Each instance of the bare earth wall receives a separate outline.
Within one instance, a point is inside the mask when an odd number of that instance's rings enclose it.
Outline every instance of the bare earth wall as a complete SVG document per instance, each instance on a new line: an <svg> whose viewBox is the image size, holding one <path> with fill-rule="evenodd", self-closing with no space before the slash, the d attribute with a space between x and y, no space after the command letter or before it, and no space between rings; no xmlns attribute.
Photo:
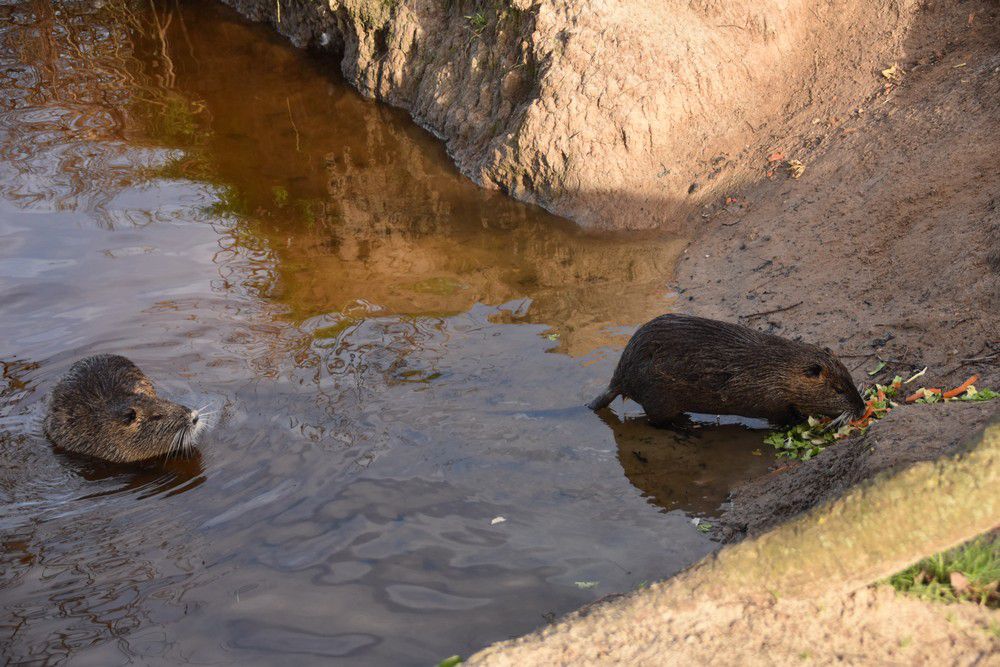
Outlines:
<svg viewBox="0 0 1000 667"><path fill-rule="evenodd" d="M912 0L872 3L858 0L817 3L802 0L729 3L710 0L654 3L606 0L497 0L493 2L449 0L330 0L316 3L285 0L223 0L251 19L267 22L298 46L329 50L339 57L342 76L364 94L409 111L414 118L443 139L461 171L485 187L502 189L518 199L538 203L585 226L634 229L677 225L687 213L744 183L760 177L759 161L768 141L813 118L841 108L868 93L880 68L898 56L918 3Z"/></svg>

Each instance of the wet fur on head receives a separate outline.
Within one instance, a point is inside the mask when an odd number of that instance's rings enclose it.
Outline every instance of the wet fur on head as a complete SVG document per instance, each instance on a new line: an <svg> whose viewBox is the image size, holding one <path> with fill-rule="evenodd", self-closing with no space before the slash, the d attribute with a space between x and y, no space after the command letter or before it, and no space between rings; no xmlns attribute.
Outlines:
<svg viewBox="0 0 1000 667"><path fill-rule="evenodd" d="M607 391L589 404L593 410L604 407L620 394L641 404L652 422L669 422L687 412L740 415L765 418L775 423L800 421L809 415L834 417L842 421L862 414L866 406L848 371L829 350L757 331L741 325L684 315L663 315L645 324L634 334L623 352Z"/></svg>
<svg viewBox="0 0 1000 667"><path fill-rule="evenodd" d="M105 354L86 358L75 363L52 391L44 424L45 434L53 444L67 451L92 456L114 462L125 463L180 455L193 447L206 424L199 412L158 397L152 384L137 366L125 357Z"/></svg>

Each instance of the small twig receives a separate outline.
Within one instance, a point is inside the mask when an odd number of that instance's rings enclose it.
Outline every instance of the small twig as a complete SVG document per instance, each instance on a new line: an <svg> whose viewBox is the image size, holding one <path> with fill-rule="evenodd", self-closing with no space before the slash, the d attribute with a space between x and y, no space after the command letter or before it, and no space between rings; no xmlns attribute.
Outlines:
<svg viewBox="0 0 1000 667"><path fill-rule="evenodd" d="M1000 356L1000 352L995 353L979 357L969 358L963 358L959 360L960 362L967 363L986 361L993 359Z"/></svg>
<svg viewBox="0 0 1000 667"><path fill-rule="evenodd" d="M789 306L779 308L771 310L758 312L749 315L739 316L743 319L751 319L781 312L787 311L802 305L803 301L800 301Z"/></svg>

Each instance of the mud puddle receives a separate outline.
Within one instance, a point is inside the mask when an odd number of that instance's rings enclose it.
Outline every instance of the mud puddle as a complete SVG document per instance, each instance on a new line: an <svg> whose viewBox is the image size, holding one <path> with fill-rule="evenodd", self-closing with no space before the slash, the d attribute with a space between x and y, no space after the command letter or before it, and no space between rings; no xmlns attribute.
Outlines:
<svg viewBox="0 0 1000 667"><path fill-rule="evenodd" d="M428 664L526 631L596 598L672 574L714 548L690 520L714 514L730 487L768 468L756 434L700 429L686 435L650 430L640 421L608 425L581 406L604 384L628 332L651 315L670 309L669 279L681 241L657 236L587 234L567 222L475 187L456 173L436 141L396 112L363 100L328 75L330 64L309 58L224 9L200 4L54 3L14 2L0 8L0 464L2 649L12 661L79 659L94 664L308 660L343 658L354 664ZM36 435L45 393L74 360L88 354L113 351L131 356L173 400L213 407L217 423L196 458L151 468L114 468L60 456Z"/></svg>

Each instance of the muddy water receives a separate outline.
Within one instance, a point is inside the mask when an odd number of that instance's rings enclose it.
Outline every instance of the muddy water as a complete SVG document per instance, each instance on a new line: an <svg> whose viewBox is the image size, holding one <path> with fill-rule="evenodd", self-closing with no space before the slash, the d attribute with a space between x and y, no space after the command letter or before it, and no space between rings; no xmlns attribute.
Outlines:
<svg viewBox="0 0 1000 667"><path fill-rule="evenodd" d="M197 4L39 2L0 6L0 417L0 650L7 659L102 664L177 662L262 664L343 659L353 664L427 664L524 632L587 602L675 572L714 548L690 520L713 514L733 484L767 468L758 435L736 427L699 429L685 435L649 429L642 421L603 420L580 406L604 384L627 334L640 322L671 307L667 283L681 241L665 237L586 234L565 221L473 186L454 171L438 143L399 114L359 98L329 74L333 66L293 50L222 8ZM215 412L199 456L150 467L116 468L59 454L37 434L46 392L75 359L112 350L130 356L174 399Z"/></svg>

